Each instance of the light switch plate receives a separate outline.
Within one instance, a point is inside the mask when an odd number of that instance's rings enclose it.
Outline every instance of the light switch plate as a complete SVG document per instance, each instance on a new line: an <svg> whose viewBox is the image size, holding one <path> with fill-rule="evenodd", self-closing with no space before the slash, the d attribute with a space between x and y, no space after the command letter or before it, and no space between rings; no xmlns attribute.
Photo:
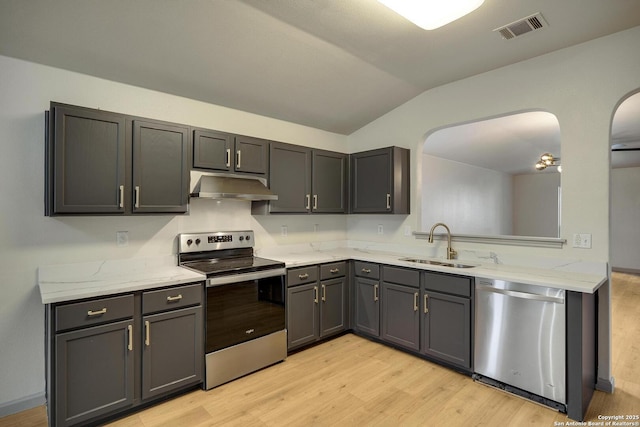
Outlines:
<svg viewBox="0 0 640 427"><path fill-rule="evenodd" d="M589 249L592 247L591 243L591 239L592 235L589 233L581 233L577 234L573 234L573 247L576 248L582 248Z"/></svg>

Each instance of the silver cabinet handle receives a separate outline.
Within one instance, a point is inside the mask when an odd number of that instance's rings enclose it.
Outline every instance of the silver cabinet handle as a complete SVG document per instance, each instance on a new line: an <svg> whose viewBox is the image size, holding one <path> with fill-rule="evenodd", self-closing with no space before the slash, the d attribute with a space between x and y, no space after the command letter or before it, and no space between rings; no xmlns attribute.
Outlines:
<svg viewBox="0 0 640 427"><path fill-rule="evenodd" d="M370 274L371 272L371 270L369 269L362 268L361 272L366 274Z"/></svg>
<svg viewBox="0 0 640 427"><path fill-rule="evenodd" d="M315 211L318 207L318 197L317 195L313 195L313 208Z"/></svg>
<svg viewBox="0 0 640 427"><path fill-rule="evenodd" d="M318 287L316 286L314 286L314 303L318 304Z"/></svg>
<svg viewBox="0 0 640 427"><path fill-rule="evenodd" d="M326 302L326 287L325 285L321 285L322 287L322 301L325 302Z"/></svg>
<svg viewBox="0 0 640 427"><path fill-rule="evenodd" d="M176 295L178 296L168 296L167 299L168 302L174 302L179 301L184 297L180 294Z"/></svg>
<svg viewBox="0 0 640 427"><path fill-rule="evenodd" d="M133 349L133 327L132 325L128 325L127 327L128 331L128 345L127 347L129 351L132 351Z"/></svg>
<svg viewBox="0 0 640 427"><path fill-rule="evenodd" d="M226 167L230 167L230 161L231 151L230 149L226 149L226 161L225 163Z"/></svg>
<svg viewBox="0 0 640 427"><path fill-rule="evenodd" d="M417 311L418 311L418 299L419 295L417 291L415 294L414 292L414 312Z"/></svg>
<svg viewBox="0 0 640 427"><path fill-rule="evenodd" d="M374 286L374 301L378 301L379 299L378 293L379 287L379 285L377 284L375 285Z"/></svg>
<svg viewBox="0 0 640 427"><path fill-rule="evenodd" d="M119 188L119 206L120 208L124 208L124 185L120 185Z"/></svg>
<svg viewBox="0 0 640 427"><path fill-rule="evenodd" d="M330 273L332 274L336 274L340 272L340 269L338 268L334 268L336 269L330 269Z"/></svg>
<svg viewBox="0 0 640 427"><path fill-rule="evenodd" d="M139 186L135 186L135 208L139 208L140 206L140 188Z"/></svg>
<svg viewBox="0 0 640 427"><path fill-rule="evenodd" d="M424 313L427 314L428 312L428 294L424 294Z"/></svg>
<svg viewBox="0 0 640 427"><path fill-rule="evenodd" d="M303 280L309 278L309 274L307 273L303 273L305 274L299 274L298 276L300 280Z"/></svg>
<svg viewBox="0 0 640 427"><path fill-rule="evenodd" d="M310 208L310 195L308 194L304 197L306 197L306 200L305 209L309 210Z"/></svg>
<svg viewBox="0 0 640 427"><path fill-rule="evenodd" d="M240 169L241 167L241 150L237 150L236 155L237 155L236 160L236 168Z"/></svg>
<svg viewBox="0 0 640 427"><path fill-rule="evenodd" d="M391 208L391 199L390 201L391 196L388 192L386 195L386 208L389 209Z"/></svg>
<svg viewBox="0 0 640 427"><path fill-rule="evenodd" d="M97 311L90 310L87 312L87 316L91 317L94 316L98 316L107 313L107 309L106 307L99 310L95 310Z"/></svg>
<svg viewBox="0 0 640 427"><path fill-rule="evenodd" d="M149 321L145 321L145 344L146 346L150 346L150 323Z"/></svg>

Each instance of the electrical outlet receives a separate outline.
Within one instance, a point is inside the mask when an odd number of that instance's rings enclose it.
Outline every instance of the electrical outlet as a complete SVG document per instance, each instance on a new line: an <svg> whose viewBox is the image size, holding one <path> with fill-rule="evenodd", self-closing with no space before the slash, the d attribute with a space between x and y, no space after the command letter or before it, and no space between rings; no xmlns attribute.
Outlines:
<svg viewBox="0 0 640 427"><path fill-rule="evenodd" d="M581 233L577 234L573 234L573 247L576 248L583 248L590 249L591 247L591 239L592 235L589 233Z"/></svg>
<svg viewBox="0 0 640 427"><path fill-rule="evenodd" d="M129 240L128 231L117 231L116 234L116 242L118 247L124 247L128 246L129 242Z"/></svg>
<svg viewBox="0 0 640 427"><path fill-rule="evenodd" d="M409 226L405 226L404 231L404 235L407 236L411 236L411 227Z"/></svg>
<svg viewBox="0 0 640 427"><path fill-rule="evenodd" d="M381 235L384 234L383 224L382 226L382 224L378 224L377 229L377 234Z"/></svg>
<svg viewBox="0 0 640 427"><path fill-rule="evenodd" d="M286 237L288 234L288 227L286 225L282 225L281 228L281 236Z"/></svg>

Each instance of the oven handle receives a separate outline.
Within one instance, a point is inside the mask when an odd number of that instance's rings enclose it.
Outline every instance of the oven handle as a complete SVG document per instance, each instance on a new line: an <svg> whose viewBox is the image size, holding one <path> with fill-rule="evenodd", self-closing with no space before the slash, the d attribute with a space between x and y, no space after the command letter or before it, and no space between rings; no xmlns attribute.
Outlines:
<svg viewBox="0 0 640 427"><path fill-rule="evenodd" d="M238 283L246 281L250 281L279 276L284 276L286 272L286 268L278 268L276 269L272 269L250 273L245 273L233 275L217 277L207 279L206 286L211 287L234 283Z"/></svg>

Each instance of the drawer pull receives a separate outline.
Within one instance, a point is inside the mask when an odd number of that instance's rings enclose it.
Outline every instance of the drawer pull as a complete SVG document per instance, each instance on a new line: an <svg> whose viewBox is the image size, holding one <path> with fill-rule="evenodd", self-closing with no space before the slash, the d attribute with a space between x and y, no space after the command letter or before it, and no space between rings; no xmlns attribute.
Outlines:
<svg viewBox="0 0 640 427"><path fill-rule="evenodd" d="M102 315L107 313L107 309L106 307L96 311L90 310L86 313L89 317Z"/></svg>
<svg viewBox="0 0 640 427"><path fill-rule="evenodd" d="M362 268L361 272L367 274L371 273L371 269Z"/></svg>
<svg viewBox="0 0 640 427"><path fill-rule="evenodd" d="M300 280L308 279L309 278L309 274L307 273L303 273L305 274L299 274L298 276Z"/></svg>
<svg viewBox="0 0 640 427"><path fill-rule="evenodd" d="M330 273L332 274L336 274L340 272L340 269L338 268L334 268L336 269L330 269Z"/></svg>
<svg viewBox="0 0 640 427"><path fill-rule="evenodd" d="M146 346L150 346L150 323L149 321L145 321L145 344Z"/></svg>
<svg viewBox="0 0 640 427"><path fill-rule="evenodd" d="M176 295L178 296L168 296L167 299L168 302L174 302L179 301L184 297L180 294Z"/></svg>
<svg viewBox="0 0 640 427"><path fill-rule="evenodd" d="M132 325L128 325L127 327L128 331L128 350L131 351L133 350L133 327Z"/></svg>

